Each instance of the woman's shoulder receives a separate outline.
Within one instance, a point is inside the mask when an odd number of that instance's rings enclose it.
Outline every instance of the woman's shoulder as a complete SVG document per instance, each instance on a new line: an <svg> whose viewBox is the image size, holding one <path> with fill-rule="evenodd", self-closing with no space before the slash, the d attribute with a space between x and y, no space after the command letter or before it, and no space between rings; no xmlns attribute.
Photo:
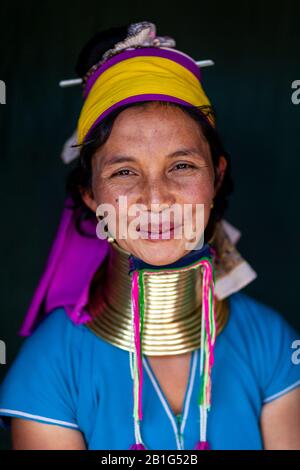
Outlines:
<svg viewBox="0 0 300 470"><path fill-rule="evenodd" d="M300 338L300 335L296 328L292 325L285 312L280 311L267 303L256 298L242 291L233 294L229 297L230 319L228 326L228 334L234 336L237 340L250 347L259 346L263 349L271 348L276 351L278 343L289 345L294 341Z"/></svg>
<svg viewBox="0 0 300 470"><path fill-rule="evenodd" d="M25 338L14 360L9 366L0 388L0 416L9 417L22 417L49 423L59 424L76 429L76 408L78 388L83 350L82 341L84 329L81 325L75 325L69 317L64 308L56 308L44 316L36 326L31 335Z"/></svg>
<svg viewBox="0 0 300 470"><path fill-rule="evenodd" d="M233 320L237 323L247 324L250 328L256 326L262 329L267 328L283 328L288 327L293 328L286 316L286 312L283 312L277 309L265 302L254 297L243 291L239 291L229 296L230 310Z"/></svg>
<svg viewBox="0 0 300 470"><path fill-rule="evenodd" d="M82 325L76 325L69 317L64 307L60 307L52 310L41 318L30 335L24 338L18 351L13 361L8 367L5 379L0 388L0 395L6 385L15 383L24 380L24 382L32 380L47 381L47 377L51 376L56 379L60 376L65 379L75 370L79 370L81 361L84 329Z"/></svg>
<svg viewBox="0 0 300 470"><path fill-rule="evenodd" d="M243 292L238 292L230 296L230 319L225 337L228 346L232 346L255 372L262 388L264 402L270 401L296 386L300 386L300 361L298 357L300 353L300 334L281 311Z"/></svg>
<svg viewBox="0 0 300 470"><path fill-rule="evenodd" d="M266 313L268 316L272 310L271 316L274 312L277 316L278 312L266 303L260 300L249 294L243 289L230 295L229 297L232 307L236 312L234 313L237 315L242 312L243 315L248 315L250 316L257 313L260 314Z"/></svg>
<svg viewBox="0 0 300 470"><path fill-rule="evenodd" d="M33 352L35 348L45 347L49 353L63 349L68 349L71 343L75 345L81 342L83 333L85 329L82 324L76 325L68 315L66 309L63 307L57 307L44 315L36 325L31 334L25 338L21 347L21 350L25 350L30 348Z"/></svg>
<svg viewBox="0 0 300 470"><path fill-rule="evenodd" d="M69 329L70 330L78 331L82 330L82 324L77 325L74 323L67 313L67 309L61 305L61 307L57 307L42 316L40 320L36 325L31 336L38 334L36 333L43 334L47 330L48 332L52 331L56 331L64 332Z"/></svg>

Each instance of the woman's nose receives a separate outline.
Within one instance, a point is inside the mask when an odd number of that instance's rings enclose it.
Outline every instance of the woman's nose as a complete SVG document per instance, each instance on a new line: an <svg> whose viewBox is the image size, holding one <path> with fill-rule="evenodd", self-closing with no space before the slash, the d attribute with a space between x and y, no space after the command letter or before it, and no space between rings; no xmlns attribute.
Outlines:
<svg viewBox="0 0 300 470"><path fill-rule="evenodd" d="M140 198L139 202L147 206L148 209L150 209L152 205L165 205L169 207L176 202L176 195L175 188L171 188L167 181L163 178L150 178L143 182L141 189Z"/></svg>

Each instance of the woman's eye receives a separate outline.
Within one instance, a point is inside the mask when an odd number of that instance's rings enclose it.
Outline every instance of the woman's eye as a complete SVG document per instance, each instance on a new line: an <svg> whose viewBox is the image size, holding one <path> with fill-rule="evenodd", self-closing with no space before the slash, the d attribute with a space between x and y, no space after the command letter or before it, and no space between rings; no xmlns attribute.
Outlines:
<svg viewBox="0 0 300 470"><path fill-rule="evenodd" d="M127 169L124 169L120 170L113 174L112 176L128 176L130 172L133 174L134 174L131 170Z"/></svg>
<svg viewBox="0 0 300 470"><path fill-rule="evenodd" d="M196 168L192 165L187 163L181 163L177 164L174 168L175 170L178 169L191 169Z"/></svg>

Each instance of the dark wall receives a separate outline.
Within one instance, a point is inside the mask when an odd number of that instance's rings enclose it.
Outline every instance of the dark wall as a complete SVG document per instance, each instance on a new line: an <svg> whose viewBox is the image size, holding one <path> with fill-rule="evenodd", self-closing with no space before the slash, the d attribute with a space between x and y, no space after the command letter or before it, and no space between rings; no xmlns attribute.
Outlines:
<svg viewBox="0 0 300 470"><path fill-rule="evenodd" d="M300 78L300 30L299 26L300 4L297 0L274 1L242 0L238 2L191 2L165 3L152 1L148 6L143 2L101 2L94 0L87 2L28 1L23 3L2 0L0 8L1 26L0 31L1 43L0 78L6 82L8 102L0 107L1 203L1 299L0 338L7 344L7 365L0 365L1 379L14 358L21 343L17 333L44 265L57 225L65 194L64 182L68 169L60 160L61 146L74 129L81 104L80 87L64 89L58 87L58 80L74 77L74 66L78 52L85 41L98 30L125 23L146 20L156 23L160 35L175 36L178 48L198 59L213 58L216 65L203 71L205 90L216 108L221 134L231 155L236 189L226 218L243 232L238 248L258 273L258 277L246 290L255 297L279 310L300 331L298 280L299 201L300 147L300 105L293 105L291 99L291 83ZM0 448L8 448L8 437L0 430Z"/></svg>

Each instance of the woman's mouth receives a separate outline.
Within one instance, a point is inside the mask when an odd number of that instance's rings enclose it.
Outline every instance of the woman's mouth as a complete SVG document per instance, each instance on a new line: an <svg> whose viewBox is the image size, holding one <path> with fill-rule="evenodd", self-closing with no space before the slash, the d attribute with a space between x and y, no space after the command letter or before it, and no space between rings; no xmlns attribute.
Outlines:
<svg viewBox="0 0 300 470"><path fill-rule="evenodd" d="M175 226L172 222L168 227L162 225L164 224L160 224L156 226L151 228L146 226L141 228L139 227L138 226L137 230L140 234L140 238L144 239L155 240L164 240L173 239L174 237L175 229L179 230L177 229L181 226L179 225Z"/></svg>

